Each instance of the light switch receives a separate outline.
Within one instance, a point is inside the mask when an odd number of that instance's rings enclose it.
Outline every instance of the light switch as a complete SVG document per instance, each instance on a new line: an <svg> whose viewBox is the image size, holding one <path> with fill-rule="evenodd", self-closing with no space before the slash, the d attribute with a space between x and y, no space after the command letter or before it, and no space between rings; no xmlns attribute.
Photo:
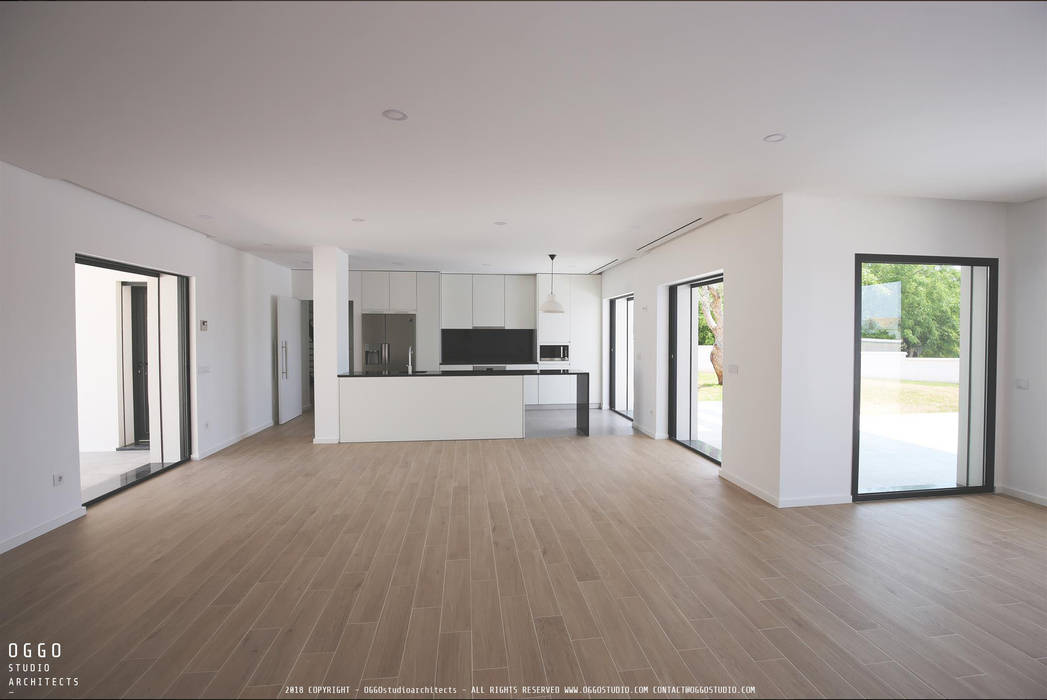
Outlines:
<svg viewBox="0 0 1047 700"><path fill-rule="evenodd" d="M205 333L208 329L208 321L206 320L201 320L200 323L200 331Z"/></svg>
<svg viewBox="0 0 1047 700"><path fill-rule="evenodd" d="M1016 378L1016 388L1020 390L1029 390L1030 386L1030 382L1028 378Z"/></svg>
<svg viewBox="0 0 1047 700"><path fill-rule="evenodd" d="M739 372L739 366L736 364L728 364L727 368L728 374L732 374L737 375Z"/></svg>

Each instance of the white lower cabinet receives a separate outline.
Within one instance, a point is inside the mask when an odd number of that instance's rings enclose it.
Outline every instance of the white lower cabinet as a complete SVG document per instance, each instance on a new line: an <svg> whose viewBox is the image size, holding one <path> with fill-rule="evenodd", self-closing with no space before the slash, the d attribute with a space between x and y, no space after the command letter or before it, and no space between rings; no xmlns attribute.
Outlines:
<svg viewBox="0 0 1047 700"><path fill-rule="evenodd" d="M524 386L524 403L527 405L539 404L539 376L524 376L523 380Z"/></svg>
<svg viewBox="0 0 1047 700"><path fill-rule="evenodd" d="M539 375L538 382L539 404L574 404L576 400L576 375Z"/></svg>

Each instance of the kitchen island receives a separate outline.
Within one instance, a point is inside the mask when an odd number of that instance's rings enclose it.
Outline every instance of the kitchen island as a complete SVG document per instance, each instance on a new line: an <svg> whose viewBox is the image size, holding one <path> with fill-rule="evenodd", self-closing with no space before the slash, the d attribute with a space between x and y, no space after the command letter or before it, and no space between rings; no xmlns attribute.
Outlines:
<svg viewBox="0 0 1047 700"><path fill-rule="evenodd" d="M524 378L528 376L553 375L572 375L576 377L576 428L579 435L589 435L589 373L566 370L457 370L428 372L347 373L339 375L339 398L340 442L366 442L524 438Z"/></svg>

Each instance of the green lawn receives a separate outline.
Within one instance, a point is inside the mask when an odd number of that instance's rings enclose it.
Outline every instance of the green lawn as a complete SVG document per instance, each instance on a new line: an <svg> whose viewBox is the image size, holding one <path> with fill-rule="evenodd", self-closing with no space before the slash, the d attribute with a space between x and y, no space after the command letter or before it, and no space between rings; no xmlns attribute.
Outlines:
<svg viewBox="0 0 1047 700"><path fill-rule="evenodd" d="M861 410L863 414L876 415L906 413L956 413L959 409L959 385L951 383L867 378L863 378L861 388Z"/></svg>
<svg viewBox="0 0 1047 700"><path fill-rule="evenodd" d="M698 376L698 382L697 401L722 401L722 385L718 384L717 378L715 372L700 372Z"/></svg>
<svg viewBox="0 0 1047 700"><path fill-rule="evenodd" d="M862 380L861 405L863 414L876 415L906 413L956 413L959 409L959 388L957 384L941 382L927 382L904 380L866 378ZM697 401L722 401L723 387L718 384L715 372L700 372L698 378Z"/></svg>

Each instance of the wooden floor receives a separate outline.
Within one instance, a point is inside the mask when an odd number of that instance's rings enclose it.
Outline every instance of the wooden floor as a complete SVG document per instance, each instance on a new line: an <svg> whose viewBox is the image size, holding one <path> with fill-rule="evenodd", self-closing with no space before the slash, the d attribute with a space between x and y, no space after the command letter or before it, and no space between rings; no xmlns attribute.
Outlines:
<svg viewBox="0 0 1047 700"><path fill-rule="evenodd" d="M314 446L306 418L252 437L203 462L187 464L92 507L87 516L0 557L2 641L62 642L63 655L52 663L50 676L78 676L80 685L35 694L117 697L272 697L289 685L343 685L341 696L362 695L361 685L469 687L498 685L710 686L754 686L759 697L1042 697L1047 694L1047 509L1009 498L987 495L777 510L718 478L712 466L676 444L636 436L459 442Z"/></svg>

